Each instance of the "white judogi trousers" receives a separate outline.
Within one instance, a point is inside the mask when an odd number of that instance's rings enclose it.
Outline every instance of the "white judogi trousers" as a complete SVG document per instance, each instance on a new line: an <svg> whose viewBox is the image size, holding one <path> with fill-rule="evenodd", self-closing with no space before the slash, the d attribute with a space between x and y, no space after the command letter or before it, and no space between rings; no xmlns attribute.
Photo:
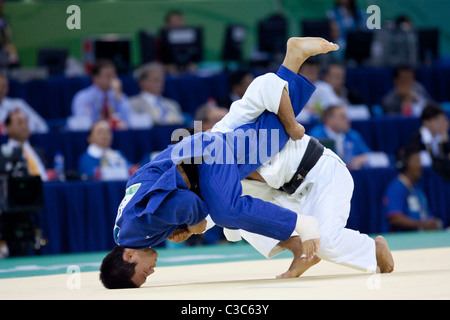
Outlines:
<svg viewBox="0 0 450 320"><path fill-rule="evenodd" d="M350 202L354 188L353 180L347 168L340 158L330 150L326 148L322 156L293 195L277 190L292 178L303 156L309 141L310 137L306 135L299 141L289 140L281 152L260 167L258 171L267 183L247 179L242 181L243 193L281 206L300 214L312 216L318 220L320 233L321 245L317 256L325 260L351 267L364 271L375 272L377 266L374 240L364 234L345 228L350 210ZM255 121L260 114L265 111L261 96L252 95L261 90L253 90L251 86L263 86L269 89L263 94L270 97L271 88L287 87L286 82L273 74L267 74L255 79L250 86L246 93L246 103L235 103L231 105L230 112L211 130L225 132L230 131L246 123ZM286 250L278 244L278 240L241 230L233 230L223 229L228 241L237 241L243 238L268 259ZM275 101L279 101L279 90L274 90ZM269 111L277 113L278 105Z"/></svg>

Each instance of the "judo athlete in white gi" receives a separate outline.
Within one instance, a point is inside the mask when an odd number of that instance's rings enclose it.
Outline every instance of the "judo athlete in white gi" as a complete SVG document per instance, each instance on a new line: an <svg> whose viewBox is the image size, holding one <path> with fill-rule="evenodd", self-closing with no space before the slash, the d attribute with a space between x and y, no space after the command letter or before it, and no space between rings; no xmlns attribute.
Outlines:
<svg viewBox="0 0 450 320"><path fill-rule="evenodd" d="M241 181L243 188L243 195L247 195L267 201L291 210L301 215L312 216L318 219L321 245L316 257L312 260L303 262L295 257L290 269L280 277L298 277L308 268L323 259L367 272L374 272L378 271L384 273L393 271L394 262L386 241L381 235L374 239L357 231L345 228L350 211L350 203L354 186L352 177L343 161L331 150L320 146L317 162L312 164L312 168L307 168L310 172L298 171L300 164L305 162L306 158L315 157L311 153L319 143L313 138L306 135L300 140L289 140L282 150L259 168L257 172L247 177L255 180L246 179ZM228 132L245 123L252 123L265 110L262 104L246 104L236 103L231 106L230 111L224 118L213 127L212 131ZM273 257L285 250L286 246L281 244L278 240L242 230L233 230L223 229L227 239L231 241L239 241L242 237L267 258ZM274 77L273 82L283 81L282 79ZM275 114L278 110L269 110ZM294 180L294 184L288 184Z"/></svg>
<svg viewBox="0 0 450 320"><path fill-rule="evenodd" d="M387 273L393 271L394 263L386 241L382 236L377 236L375 240L357 231L345 228L350 210L350 202L353 190L353 179L341 159L330 150L326 148L319 160L292 195L278 189L291 179L302 158L310 137L306 135L300 140L288 142L284 149L268 163L259 168L258 172L262 178L254 177L261 181L245 179L241 181L243 188L243 195L247 195L273 203L303 215L313 216L318 220L321 245L316 257L312 260L306 262L294 261L290 269L278 277L298 277L310 267L322 259L357 269L362 271ZM274 239L242 230L223 230L229 241L237 241L243 238L267 258L271 258L286 250L286 246Z"/></svg>

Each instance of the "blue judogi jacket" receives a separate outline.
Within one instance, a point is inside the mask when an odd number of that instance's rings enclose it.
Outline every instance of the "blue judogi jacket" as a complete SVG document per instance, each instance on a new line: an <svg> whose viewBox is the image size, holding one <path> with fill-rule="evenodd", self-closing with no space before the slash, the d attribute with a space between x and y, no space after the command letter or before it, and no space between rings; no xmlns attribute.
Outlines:
<svg viewBox="0 0 450 320"><path fill-rule="evenodd" d="M225 133L202 132L186 138L162 152L152 161L140 169L129 179L125 196L119 207L114 230L114 239L118 245L131 248L142 248L155 246L167 239L178 227L185 225L192 226L198 224L209 214L217 225L232 229L242 229L284 241L292 235L297 219L297 214L289 210L261 200L247 196L242 196L241 180L257 169L261 164L280 151L290 138L275 114L265 111L255 123L243 125L233 132ZM291 101L296 116L300 112L316 88L302 75L297 75L282 66L276 74L288 82ZM191 161L201 159L197 168L199 175L200 196L189 190L177 168L177 164L183 161ZM278 148L272 148L273 139L278 139ZM245 144L245 151L236 147ZM262 134L260 129L266 129L266 133ZM234 159L234 163L229 163L230 157ZM262 151L263 145L268 148ZM257 145L257 150L251 147Z"/></svg>

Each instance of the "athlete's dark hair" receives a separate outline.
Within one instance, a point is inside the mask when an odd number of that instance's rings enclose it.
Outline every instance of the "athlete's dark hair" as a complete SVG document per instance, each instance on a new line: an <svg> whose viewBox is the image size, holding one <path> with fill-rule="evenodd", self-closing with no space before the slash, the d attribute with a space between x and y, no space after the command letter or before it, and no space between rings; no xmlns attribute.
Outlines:
<svg viewBox="0 0 450 320"><path fill-rule="evenodd" d="M135 269L136 263L131 263L123 260L123 253L125 248L121 246L115 246L112 250L103 260L100 269L100 280L106 288L110 289L131 288L137 288L137 286L131 279L135 273Z"/></svg>

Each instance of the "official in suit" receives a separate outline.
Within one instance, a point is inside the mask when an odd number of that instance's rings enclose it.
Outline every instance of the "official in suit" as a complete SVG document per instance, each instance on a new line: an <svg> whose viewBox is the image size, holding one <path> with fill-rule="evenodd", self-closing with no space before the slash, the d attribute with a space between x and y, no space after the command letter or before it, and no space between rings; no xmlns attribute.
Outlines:
<svg viewBox="0 0 450 320"><path fill-rule="evenodd" d="M164 89L165 72L164 71L163 66L157 63L151 63L141 67L137 70L135 75L141 90L139 94L130 98L130 105L133 112L148 117L150 126L159 125L169 125L182 124L185 122L180 105L176 101L162 96Z"/></svg>
<svg viewBox="0 0 450 320"><path fill-rule="evenodd" d="M25 114L19 110L15 110L10 113L5 120L5 126L8 133L8 137L7 145L13 148L18 148L22 149L23 155L27 165L28 173L34 176L40 176L43 182L48 180L46 172L44 157L42 152L35 148L29 143L30 131L27 118Z"/></svg>

